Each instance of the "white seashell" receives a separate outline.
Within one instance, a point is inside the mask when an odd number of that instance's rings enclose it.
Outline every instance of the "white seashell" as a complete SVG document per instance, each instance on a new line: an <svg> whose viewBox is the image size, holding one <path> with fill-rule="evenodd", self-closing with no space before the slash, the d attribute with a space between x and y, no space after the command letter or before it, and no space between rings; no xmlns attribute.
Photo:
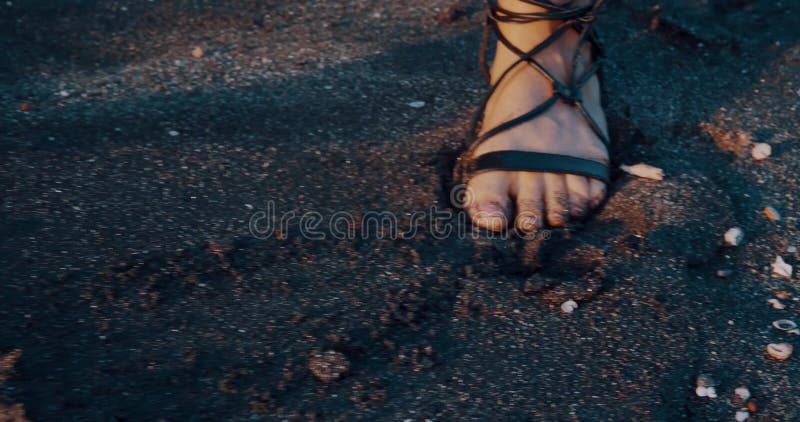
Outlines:
<svg viewBox="0 0 800 422"><path fill-rule="evenodd" d="M750 415L748 411L746 410L741 410L736 412L735 416L735 420L738 422L742 422L746 421L749 417Z"/></svg>
<svg viewBox="0 0 800 422"><path fill-rule="evenodd" d="M731 246L736 246L740 245L744 237L744 233L742 229L738 227L733 227L728 230L724 235L725 243Z"/></svg>
<svg viewBox="0 0 800 422"><path fill-rule="evenodd" d="M575 311L574 310L578 308L578 304L573 300L569 300L562 303L561 308L561 310L565 313L570 314Z"/></svg>
<svg viewBox="0 0 800 422"><path fill-rule="evenodd" d="M781 256L777 256L775 260L771 265L773 274L778 276L787 278L791 278L793 273L793 269L791 265L785 263Z"/></svg>
<svg viewBox="0 0 800 422"><path fill-rule="evenodd" d="M766 143L756 143L753 148L751 152L752 157L756 160L763 160L769 157L772 153L772 149L770 145Z"/></svg>
<svg viewBox="0 0 800 422"><path fill-rule="evenodd" d="M695 391L697 396L700 397L707 397L708 395L708 388L710 387L698 386Z"/></svg>
<svg viewBox="0 0 800 422"><path fill-rule="evenodd" d="M787 252L791 254L793 254L797 252L797 247L795 246L790 246L787 248Z"/></svg>
<svg viewBox="0 0 800 422"><path fill-rule="evenodd" d="M712 398L717 398L717 393L716 395L715 387L706 387L706 396L709 398L714 399Z"/></svg>
<svg viewBox="0 0 800 422"><path fill-rule="evenodd" d="M773 327L779 330L787 332L793 334L800 335L800 330L795 322L791 320L785 319L781 319L772 322Z"/></svg>
<svg viewBox="0 0 800 422"><path fill-rule="evenodd" d="M773 299L775 298L767 300L769 301L767 302L770 303L774 309L782 310L786 308L786 306L777 299Z"/></svg>
<svg viewBox="0 0 800 422"><path fill-rule="evenodd" d="M413 108L421 108L425 106L427 104L423 101L414 101L407 103L407 105Z"/></svg>
<svg viewBox="0 0 800 422"><path fill-rule="evenodd" d="M740 387L735 389L735 394L744 402L746 402L751 396L750 392L748 391L750 390L745 387Z"/></svg>
<svg viewBox="0 0 800 422"><path fill-rule="evenodd" d="M661 181L664 179L664 173L662 169L644 163L640 163L632 166L624 165L620 165L620 169L630 174L638 177Z"/></svg>
<svg viewBox="0 0 800 422"><path fill-rule="evenodd" d="M786 343L772 343L767 345L767 353L772 357L779 360L784 360L788 359L791 355L793 351L793 345Z"/></svg>

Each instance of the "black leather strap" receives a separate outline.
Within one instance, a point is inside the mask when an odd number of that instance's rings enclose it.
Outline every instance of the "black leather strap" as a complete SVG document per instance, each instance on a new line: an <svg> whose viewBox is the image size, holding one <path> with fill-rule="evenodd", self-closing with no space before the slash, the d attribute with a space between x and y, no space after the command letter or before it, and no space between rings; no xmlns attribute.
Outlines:
<svg viewBox="0 0 800 422"><path fill-rule="evenodd" d="M486 171L498 170L574 174L597 179L605 183L609 183L609 170L606 163L564 155L546 153L522 151L497 151L483 154L473 160L469 168L470 173L475 174Z"/></svg>
<svg viewBox="0 0 800 422"><path fill-rule="evenodd" d="M599 72L599 57L602 53L602 47L592 26L597 12L606 0L595 0L589 5L578 7L571 6L571 2L561 6L546 0L519 0L543 8L544 12L530 13L519 13L503 9L496 0L487 0L487 19L481 49L481 67L490 82L486 55L488 36L493 31L501 44L517 55L518 59L495 80L482 102L473 122L474 141L460 159L455 173L464 182L474 172L498 170L565 173L585 175L608 183L609 179L607 165L596 161L561 155L518 151L499 151L472 158L477 147L496 135L542 115L559 100L578 108L592 129L608 148L610 141L599 125L584 107L581 92L585 84ZM477 136L479 123L483 119L488 101L512 69L523 63L530 65L552 84L553 93L551 97L530 111L482 132L481 136ZM573 65L568 84L558 80L533 57L564 34L568 29L579 32L579 39L573 57ZM526 52L513 45L501 31L498 22L524 24L543 20L563 22L541 43ZM596 62L581 74L576 71L582 45L590 43Z"/></svg>

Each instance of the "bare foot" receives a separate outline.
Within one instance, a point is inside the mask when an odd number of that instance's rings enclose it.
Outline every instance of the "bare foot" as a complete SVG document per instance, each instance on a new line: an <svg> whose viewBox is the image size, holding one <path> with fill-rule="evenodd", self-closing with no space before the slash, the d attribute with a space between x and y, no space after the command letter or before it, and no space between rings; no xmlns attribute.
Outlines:
<svg viewBox="0 0 800 422"><path fill-rule="evenodd" d="M475 224L490 230L501 231L513 221L515 227L526 232L532 232L545 225L562 226L571 218L576 219L584 217L601 203L605 195L606 187L602 181L578 175L516 171L490 171L474 175L468 183L474 197L468 210ZM473 158L493 151L512 150L551 153L577 157L608 163L608 150L578 108L560 99L543 114L529 121L494 136L475 148ZM527 112L547 100L553 93L552 83L528 63L517 65L505 78L487 105L482 124L482 132ZM577 31L569 30L556 41L534 57L540 63L558 80L568 83L572 67L572 60L579 37ZM500 24L501 29L511 42L523 51L528 51L549 35L559 22L537 22L524 24ZM599 79L594 75L582 89L583 104L587 112L597 123L602 132L607 135L607 125L600 99ZM519 57L499 42L491 71L493 83ZM585 44L579 59L577 75L591 65L592 56L589 45ZM510 10L521 11L542 10L528 4L508 0L503 6Z"/></svg>

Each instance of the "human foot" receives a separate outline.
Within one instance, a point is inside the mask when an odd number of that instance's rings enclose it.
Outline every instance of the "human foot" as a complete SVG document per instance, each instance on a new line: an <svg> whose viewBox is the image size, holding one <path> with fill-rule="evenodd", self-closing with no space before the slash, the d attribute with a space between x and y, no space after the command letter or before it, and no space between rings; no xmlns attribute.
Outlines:
<svg viewBox="0 0 800 422"><path fill-rule="evenodd" d="M513 219L514 227L531 233L544 225L563 226L571 218L581 218L601 203L605 195L606 185L599 179L576 174L548 172L492 170L478 173L469 179L468 185L471 190L471 201L468 211L476 225L495 231L505 230ZM527 151L581 158L608 164L608 154L603 138L607 138L606 120L601 106L598 76L592 75L578 91L581 95L560 96L546 111L534 118L490 137L473 149L470 154L471 159L496 151ZM510 70L497 87L485 107L480 134L484 135L490 130L545 103L554 94L553 83L530 63L521 63ZM580 36L576 30L567 29L559 38L532 57L555 79L568 86L573 72L573 61ZM500 32L519 50L526 53L543 41L560 25L561 21L539 21L531 23L499 23ZM495 84L504 72L519 59L519 51L515 53L499 41L491 71L491 83ZM592 65L593 55L589 43L584 43L575 63L577 79ZM540 12L544 9L517 1L499 2L508 11L525 13ZM590 119L585 117L574 98L578 97Z"/></svg>

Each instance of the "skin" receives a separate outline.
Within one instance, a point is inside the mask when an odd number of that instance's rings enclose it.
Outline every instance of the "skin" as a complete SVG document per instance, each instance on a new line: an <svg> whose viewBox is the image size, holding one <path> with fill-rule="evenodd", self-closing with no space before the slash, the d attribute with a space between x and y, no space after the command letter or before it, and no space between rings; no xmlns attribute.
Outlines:
<svg viewBox="0 0 800 422"><path fill-rule="evenodd" d="M523 232L532 232L544 226L563 226L571 219L580 219L599 206L605 196L606 186L600 181L582 176L548 173L499 171L491 171L476 175L468 183L475 197L468 209L474 223L489 230L500 231L512 224ZM600 139L592 130L578 109L559 101L543 115L490 138L476 149L474 156L501 150L514 150L553 153L608 162L608 152ZM487 105L482 127L485 131L532 109L552 96L552 86L544 77L528 64L518 66L505 78ZM573 53L579 36L575 31L568 31L552 45L534 57L557 78L566 83L571 70ZM500 24L500 29L513 44L524 51L529 50L546 38L561 23L544 21L525 24ZM583 88L584 106L607 135L607 122L601 105L599 80L595 75ZM491 68L492 82L519 57L498 42L496 55ZM506 0L499 3L505 9L520 12L543 11L538 7L515 0ZM578 75L591 63L590 48L585 44L578 66ZM552 1L559 5L566 1Z"/></svg>

